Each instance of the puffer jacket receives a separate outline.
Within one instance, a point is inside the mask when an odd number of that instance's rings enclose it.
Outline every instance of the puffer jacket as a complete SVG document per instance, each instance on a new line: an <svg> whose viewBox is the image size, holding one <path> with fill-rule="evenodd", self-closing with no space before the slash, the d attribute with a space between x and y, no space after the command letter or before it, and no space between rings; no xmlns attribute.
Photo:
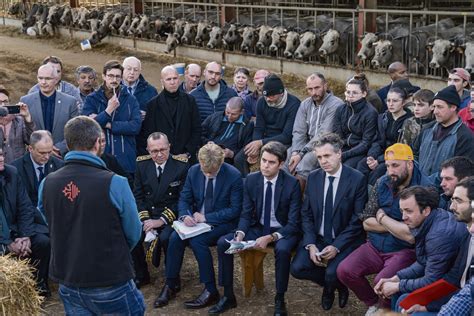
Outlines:
<svg viewBox="0 0 474 316"><path fill-rule="evenodd" d="M346 102L345 106L340 107L336 113L335 128L336 133L339 134L345 143L343 148L342 159L344 161L353 157L366 155L368 151L375 139L377 130L377 123L378 113L371 104L367 102L365 98L364 98L352 103Z"/></svg>
<svg viewBox="0 0 474 316"><path fill-rule="evenodd" d="M419 227L411 230L415 238L416 260L412 265L398 272L397 275L400 279L399 287L402 293L408 293L432 283L442 278L452 269L456 260L461 245L464 245L464 240L468 237L469 233L464 223L457 221L451 213L441 209L434 209ZM463 275L459 268L458 279ZM449 241L445 238L449 235Z"/></svg>
<svg viewBox="0 0 474 316"><path fill-rule="evenodd" d="M195 99L199 109L201 121L201 123L210 115L216 112L220 111L224 111L227 101L231 98L239 95L231 88L226 85L224 81L220 80L220 89L219 94L215 102L212 101L209 96L205 89L205 82L200 83L194 90L189 93L195 98Z"/></svg>
<svg viewBox="0 0 474 316"><path fill-rule="evenodd" d="M104 88L102 87L88 96L86 99L83 111L83 115L97 114L95 119L101 126L104 130L106 138L106 145L105 152L115 156L125 171L133 174L135 170L136 150L136 143L135 136L139 133L141 126L141 121L139 105L134 96L130 95L125 87L121 86L119 97L120 106L110 115L105 111L108 101L104 93ZM106 123L111 123L111 129L105 129Z"/></svg>
<svg viewBox="0 0 474 316"><path fill-rule="evenodd" d="M138 81L139 79L137 86L133 95L137 100L140 107L140 110L147 111L147 106L149 101L158 94L157 89L146 81L144 77L140 74Z"/></svg>

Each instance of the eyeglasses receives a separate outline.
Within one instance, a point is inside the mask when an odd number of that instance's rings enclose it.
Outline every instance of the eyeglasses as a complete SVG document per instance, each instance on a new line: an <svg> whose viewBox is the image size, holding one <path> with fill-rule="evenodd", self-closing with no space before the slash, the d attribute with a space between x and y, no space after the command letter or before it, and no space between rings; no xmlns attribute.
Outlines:
<svg viewBox="0 0 474 316"><path fill-rule="evenodd" d="M451 199L451 203L454 203L458 205L461 204L465 203L469 203L471 201L465 201L457 197L452 197Z"/></svg>
<svg viewBox="0 0 474 316"><path fill-rule="evenodd" d="M345 93L346 95L351 96L356 96L360 94L362 94L362 92L356 91L347 91L346 89Z"/></svg>
<svg viewBox="0 0 474 316"><path fill-rule="evenodd" d="M118 75L108 74L105 76L110 79L115 79L120 80L122 77L122 75Z"/></svg>

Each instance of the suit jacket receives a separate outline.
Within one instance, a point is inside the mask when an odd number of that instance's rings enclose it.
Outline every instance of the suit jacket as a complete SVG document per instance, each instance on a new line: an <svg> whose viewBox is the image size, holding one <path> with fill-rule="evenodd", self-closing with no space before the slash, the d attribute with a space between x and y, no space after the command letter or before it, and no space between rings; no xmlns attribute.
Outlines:
<svg viewBox="0 0 474 316"><path fill-rule="evenodd" d="M364 237L364 231L359 216L366 204L368 195L365 177L359 171L343 165L341 175L336 193L333 211L333 226L335 238L332 245L342 251L355 242L362 241ZM326 173L321 169L317 169L308 176L302 210L302 225L304 234L303 245L315 244L322 224L324 196L324 185Z"/></svg>
<svg viewBox="0 0 474 316"><path fill-rule="evenodd" d="M0 240L0 243L7 245L14 241L15 238L20 237L32 237L36 232L34 221L34 214L35 210L26 192L25 188L15 167L10 165L5 165L5 170L0 173L0 189L4 198L3 209L10 232L10 239Z"/></svg>
<svg viewBox="0 0 474 316"><path fill-rule="evenodd" d="M24 185L25 185L27 193L34 207L38 206L37 205L38 199L38 188L39 184L29 152L26 152L23 156L12 162L12 165L16 167ZM61 160L51 155L45 166L44 172L45 176L59 169L64 166L64 162Z"/></svg>
<svg viewBox="0 0 474 316"><path fill-rule="evenodd" d="M146 116L142 124L142 129L140 133L138 147L138 153L142 155L148 154L146 150L146 141L148 136L154 132L161 132L167 135L170 143L172 144L171 149L171 153L175 155L188 152L191 156L194 163L196 155L201 143L201 125L198 107L193 97L183 92L180 92L176 102L172 105L176 107L176 122L174 122L167 108L164 93L162 91L159 95L150 100L147 106L147 111Z"/></svg>
<svg viewBox="0 0 474 316"><path fill-rule="evenodd" d="M294 235L300 233L301 189L297 179L284 171L280 170L276 183L273 197L274 201L275 217L282 227L277 231L284 237ZM246 233L251 226L259 225L263 210L264 194L264 178L261 172L255 172L247 176L244 186L244 192L243 209L237 229Z"/></svg>
<svg viewBox="0 0 474 316"><path fill-rule="evenodd" d="M234 167L224 162L216 177L214 185L213 204L215 209L205 213L207 223L213 225L233 223L236 224L241 212L242 206L242 180L240 172ZM181 192L178 204L179 216L191 215L194 212L199 212L203 205L205 197L205 182L206 178L202 172L199 164L195 164L189 169L184 186Z"/></svg>
<svg viewBox="0 0 474 316"><path fill-rule="evenodd" d="M62 92L56 91L54 118L52 132L53 141L55 146L60 149L61 153L64 154L67 150L66 143L64 137L64 127L67 122L68 121L79 114L78 109L77 102L75 98ZM21 97L20 101L27 104L37 130L44 130L45 128L40 96L40 92L37 91L22 97Z"/></svg>
<svg viewBox="0 0 474 316"><path fill-rule="evenodd" d="M138 212L147 211L152 219L156 219L160 218L165 207L171 209L174 213L176 218L178 214L177 206L180 193L184 184L189 166L187 162L180 161L170 156L167 161L160 180L158 181L156 166L154 162L149 155L138 157L134 183L134 189L133 191L137 205ZM163 218L168 222L167 218Z"/></svg>

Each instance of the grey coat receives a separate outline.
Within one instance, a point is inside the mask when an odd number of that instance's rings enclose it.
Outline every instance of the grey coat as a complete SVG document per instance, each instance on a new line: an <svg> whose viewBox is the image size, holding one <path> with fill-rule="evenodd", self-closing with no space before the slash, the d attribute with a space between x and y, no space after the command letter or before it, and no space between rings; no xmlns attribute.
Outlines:
<svg viewBox="0 0 474 316"><path fill-rule="evenodd" d="M32 133L35 129L35 125L34 121L29 123L25 122L22 116L16 115L12 121L10 130L7 141L5 138L4 129L0 127L0 144L5 156L5 163L9 164L16 159L22 156L26 152L26 147L29 143L29 139Z"/></svg>
<svg viewBox="0 0 474 316"><path fill-rule="evenodd" d="M66 143L64 137L64 127L68 120L78 115L78 109L76 99L73 97L58 91L56 91L56 95L53 126L52 131L53 142L55 147L59 148L62 154L67 151ZM39 90L25 96L21 97L20 101L27 104L33 120L38 130L44 130L45 128Z"/></svg>

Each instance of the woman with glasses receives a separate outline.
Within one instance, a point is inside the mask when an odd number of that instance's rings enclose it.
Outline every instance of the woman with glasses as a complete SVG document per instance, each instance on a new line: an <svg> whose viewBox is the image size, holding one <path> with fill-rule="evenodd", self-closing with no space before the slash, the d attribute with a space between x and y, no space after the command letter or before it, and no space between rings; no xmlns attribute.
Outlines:
<svg viewBox="0 0 474 316"><path fill-rule="evenodd" d="M345 106L340 107L336 113L335 126L336 131L344 141L344 146L342 150L342 159L343 163L355 169L360 160L366 157L368 151L374 141L377 129L377 119L378 113L371 104L367 102L366 98L367 94L367 86L363 80L351 79L346 83L345 100Z"/></svg>
<svg viewBox="0 0 474 316"><path fill-rule="evenodd" d="M367 176L369 185L374 185L377 179L385 174L386 170L384 158L384 153L386 149L397 142L402 131L402 128L405 121L412 116L412 113L403 107L408 99L407 93L403 89L391 87L388 93L386 102L388 110L378 116L378 129L376 141L372 145L367 155L367 158L360 161L356 168Z"/></svg>
<svg viewBox="0 0 474 316"><path fill-rule="evenodd" d="M234 72L234 78L233 76L234 83L232 87L237 93L239 97L244 98L253 92L249 90L248 82L250 75L250 71L246 68L240 67L242 68L237 68Z"/></svg>

